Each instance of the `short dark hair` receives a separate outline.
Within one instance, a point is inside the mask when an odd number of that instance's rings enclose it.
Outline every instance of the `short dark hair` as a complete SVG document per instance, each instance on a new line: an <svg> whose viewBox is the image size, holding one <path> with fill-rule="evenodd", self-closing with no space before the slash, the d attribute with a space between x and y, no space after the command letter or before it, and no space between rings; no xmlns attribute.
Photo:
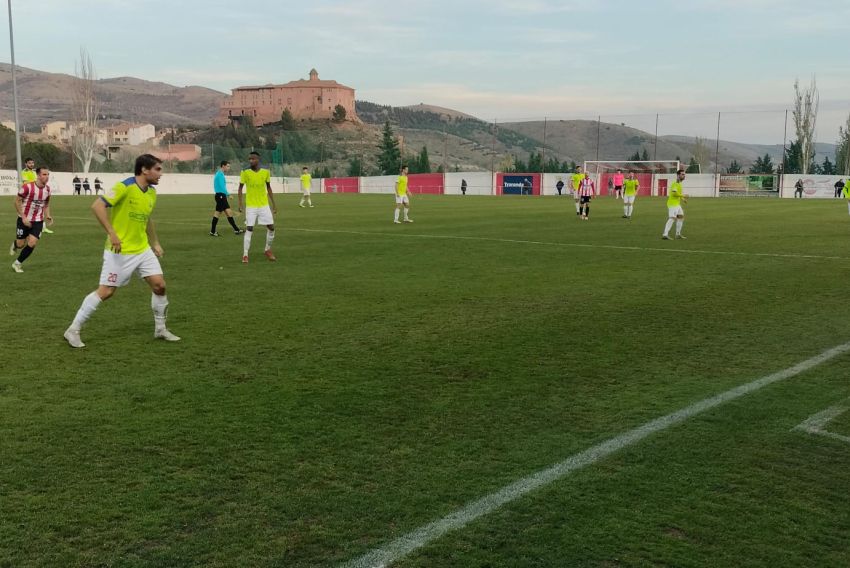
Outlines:
<svg viewBox="0 0 850 568"><path fill-rule="evenodd" d="M251 156L253 155L258 157L259 159L260 155L259 153L255 151L251 151L249 154L249 156Z"/></svg>
<svg viewBox="0 0 850 568"><path fill-rule="evenodd" d="M686 169L681 168L677 170L677 174L682 173L686 173L685 170Z"/></svg>
<svg viewBox="0 0 850 568"><path fill-rule="evenodd" d="M229 163L229 162L225 160L222 160L220 163L220 167L224 167L230 164Z"/></svg>
<svg viewBox="0 0 850 568"><path fill-rule="evenodd" d="M307 166L303 166L302 169L303 170L308 170L308 167Z"/></svg>
<svg viewBox="0 0 850 568"><path fill-rule="evenodd" d="M150 154L144 154L137 157L134 170L135 175L141 175L143 170L144 169L150 169L154 166L158 164L162 164L162 160Z"/></svg>
<svg viewBox="0 0 850 568"><path fill-rule="evenodd" d="M402 165L401 167L401 171L402 170L408 169L408 165Z"/></svg>
<svg viewBox="0 0 850 568"><path fill-rule="evenodd" d="M24 163L32 161L34 162L36 160L32 159L34 158L28 157L23 160Z"/></svg>
<svg viewBox="0 0 850 568"><path fill-rule="evenodd" d="M48 170L50 169L44 166L40 166L36 168L35 171L36 174L40 174L42 170Z"/></svg>

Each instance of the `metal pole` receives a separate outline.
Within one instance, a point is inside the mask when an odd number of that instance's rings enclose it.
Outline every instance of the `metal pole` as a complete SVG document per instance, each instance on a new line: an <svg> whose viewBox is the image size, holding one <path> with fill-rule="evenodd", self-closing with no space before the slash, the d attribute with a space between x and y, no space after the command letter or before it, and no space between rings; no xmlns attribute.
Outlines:
<svg viewBox="0 0 850 568"><path fill-rule="evenodd" d="M497 119L494 119L493 124L493 132L491 156L491 195L495 195L495 157L496 153L495 151L496 141L497 123Z"/></svg>
<svg viewBox="0 0 850 568"><path fill-rule="evenodd" d="M444 126L444 149L443 170L443 174L447 173L448 169L447 160L447 131Z"/></svg>
<svg viewBox="0 0 850 568"><path fill-rule="evenodd" d="M782 175L784 176L786 172L787 144L788 117L788 111L786 108L785 113L784 134L783 143L783 147L782 170Z"/></svg>
<svg viewBox="0 0 850 568"><path fill-rule="evenodd" d="M653 160L657 160L658 135L659 115L660 114L656 114L655 129L654 147Z"/></svg>
<svg viewBox="0 0 850 568"><path fill-rule="evenodd" d="M21 151L20 126L18 107L15 54L14 47L14 41L11 0L7 0L9 24L10 52L11 56L12 79L13 89L13 101L15 128L16 154L17 164L17 179L19 188L22 184L21 173L23 165Z"/></svg>
<svg viewBox="0 0 850 568"><path fill-rule="evenodd" d="M544 117L543 130L543 146L541 152L541 174L545 173L545 152L547 132L547 119L548 118ZM542 177L541 179L541 187L542 185Z"/></svg>
<svg viewBox="0 0 850 568"><path fill-rule="evenodd" d="M599 159L600 134L601 130L601 116L602 115L598 116L597 129L597 133L596 154L596 161L600 160Z"/></svg>

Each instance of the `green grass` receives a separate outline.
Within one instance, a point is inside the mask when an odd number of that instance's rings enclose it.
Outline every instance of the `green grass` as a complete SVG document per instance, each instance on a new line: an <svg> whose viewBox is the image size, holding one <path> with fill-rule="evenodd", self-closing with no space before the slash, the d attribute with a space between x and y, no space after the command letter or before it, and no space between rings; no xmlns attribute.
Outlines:
<svg viewBox="0 0 850 568"><path fill-rule="evenodd" d="M591 222L580 223L568 199L420 197L413 202L414 225L394 226L389 196L317 196L315 210L298 209L296 196L279 196L277 264L262 260L263 229L255 238L251 265L240 265L241 237L207 237L211 197L168 196L164 190L156 210L171 304L169 326L185 340L176 345L153 341L148 290L137 279L100 308L82 334L88 347L73 352L61 337L84 296L97 285L104 239L83 198L55 198L56 234L45 236L22 274L1 270L4 369L0 376L0 566L326 566L349 560L504 485L656 417L797 362L850 339L846 276L850 270L850 222L844 205L833 201L691 200L684 241L660 241L666 210L661 200L638 200L635 219L627 223L613 200L594 201ZM848 357L844 357L716 409L575 473L415 552L399 566L845 566L850 564L850 445L790 429L849 395ZM11 200L0 199L0 222L12 236ZM638 248L608 248L498 241L489 239ZM677 252L673 250L738 252L742 255ZM482 237L464 240L403 235ZM765 256L760 253L829 257Z"/></svg>

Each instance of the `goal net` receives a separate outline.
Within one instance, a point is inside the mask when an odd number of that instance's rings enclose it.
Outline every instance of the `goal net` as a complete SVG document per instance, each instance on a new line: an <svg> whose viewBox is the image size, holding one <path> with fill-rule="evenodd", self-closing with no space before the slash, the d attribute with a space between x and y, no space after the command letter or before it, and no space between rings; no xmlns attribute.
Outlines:
<svg viewBox="0 0 850 568"><path fill-rule="evenodd" d="M680 162L676 160L647 160L633 161L627 160L625 161L584 161L584 171L594 178L598 193L602 195L611 195L614 191L616 179L621 174L627 178L633 172L640 186L639 195L651 195L655 175L674 174L680 167Z"/></svg>

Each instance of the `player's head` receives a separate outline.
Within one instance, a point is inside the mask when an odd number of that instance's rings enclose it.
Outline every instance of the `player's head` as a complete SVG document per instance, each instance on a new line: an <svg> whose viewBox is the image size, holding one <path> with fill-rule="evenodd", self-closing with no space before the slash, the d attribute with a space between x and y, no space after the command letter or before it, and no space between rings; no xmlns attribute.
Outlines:
<svg viewBox="0 0 850 568"><path fill-rule="evenodd" d="M308 174L308 169L305 165L303 168L302 166L302 173L306 174L307 172Z"/></svg>
<svg viewBox="0 0 850 568"><path fill-rule="evenodd" d="M405 165L401 167L401 175L407 175L408 173L408 167L409 166Z"/></svg>
<svg viewBox="0 0 850 568"><path fill-rule="evenodd" d="M136 176L142 176L148 184L153 185L157 184L162 175L162 160L150 154L143 154L136 158L134 171Z"/></svg>
<svg viewBox="0 0 850 568"><path fill-rule="evenodd" d="M621 174L622 172L621 168L620 170L619 168L617 171L618 174Z"/></svg>
<svg viewBox="0 0 850 568"><path fill-rule="evenodd" d="M683 181L686 177L685 170L683 169L679 169L677 172L677 178L679 181Z"/></svg>
<svg viewBox="0 0 850 568"><path fill-rule="evenodd" d="M635 176L634 172L630 172L629 175L629 179L634 179L635 177Z"/></svg>
<svg viewBox="0 0 850 568"><path fill-rule="evenodd" d="M230 164L227 160L222 160L220 163L220 169L224 172L226 172L230 170Z"/></svg>
<svg viewBox="0 0 850 568"><path fill-rule="evenodd" d="M256 170L259 166L260 160L260 156L258 152L250 152L248 159L251 168Z"/></svg>
<svg viewBox="0 0 850 568"><path fill-rule="evenodd" d="M37 182L41 185L46 184L49 180L50 172L47 167L38 167L35 171L37 175Z"/></svg>
<svg viewBox="0 0 850 568"><path fill-rule="evenodd" d="M24 161L25 167L28 169L33 169L35 165L35 162L33 158L27 157Z"/></svg>
<svg viewBox="0 0 850 568"><path fill-rule="evenodd" d="M576 171L577 173L581 173L582 171L582 166L578 165L577 167L576 165Z"/></svg>

